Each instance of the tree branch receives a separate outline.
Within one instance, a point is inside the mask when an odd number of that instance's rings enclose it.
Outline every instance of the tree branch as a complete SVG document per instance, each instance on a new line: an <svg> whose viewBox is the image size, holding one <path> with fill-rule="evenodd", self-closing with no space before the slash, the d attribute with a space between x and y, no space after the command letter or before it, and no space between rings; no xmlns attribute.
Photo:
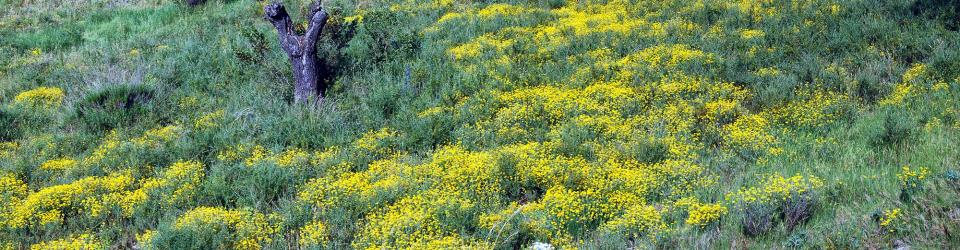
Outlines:
<svg viewBox="0 0 960 250"><path fill-rule="evenodd" d="M289 54L298 56L302 54L300 49L298 36L296 34L293 29L293 25L290 17L281 3L274 2L264 7L264 11L266 15L265 18L273 24L277 30L281 45L285 52Z"/></svg>
<svg viewBox="0 0 960 250"><path fill-rule="evenodd" d="M328 19L328 15L324 9L317 4L316 4L312 11L312 15L308 29L306 34L304 43L306 46L306 50L312 51L316 50L316 43Z"/></svg>

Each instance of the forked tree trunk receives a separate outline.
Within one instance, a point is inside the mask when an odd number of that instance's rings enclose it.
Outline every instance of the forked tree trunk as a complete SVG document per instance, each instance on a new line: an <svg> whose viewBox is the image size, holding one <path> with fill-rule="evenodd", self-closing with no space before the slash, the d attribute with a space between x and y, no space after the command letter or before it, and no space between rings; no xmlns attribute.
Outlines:
<svg viewBox="0 0 960 250"><path fill-rule="evenodd" d="M280 45L291 61L296 82L294 96L297 104L322 98L326 85L319 85L322 78L319 76L317 50L316 44L329 16L318 3L312 6L310 18L306 34L300 35L296 33L290 17L282 4L274 2L264 7L266 18L277 29Z"/></svg>

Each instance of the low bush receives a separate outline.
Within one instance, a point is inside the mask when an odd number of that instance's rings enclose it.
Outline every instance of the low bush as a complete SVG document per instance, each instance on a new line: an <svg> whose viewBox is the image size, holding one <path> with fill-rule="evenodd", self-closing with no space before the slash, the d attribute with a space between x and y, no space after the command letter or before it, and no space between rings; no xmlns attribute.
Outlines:
<svg viewBox="0 0 960 250"><path fill-rule="evenodd" d="M106 131L136 122L147 122L157 119L153 101L158 96L155 88L150 85L141 84L127 85L123 84L104 87L87 94L79 103L75 104L74 120L81 125L93 131Z"/></svg>

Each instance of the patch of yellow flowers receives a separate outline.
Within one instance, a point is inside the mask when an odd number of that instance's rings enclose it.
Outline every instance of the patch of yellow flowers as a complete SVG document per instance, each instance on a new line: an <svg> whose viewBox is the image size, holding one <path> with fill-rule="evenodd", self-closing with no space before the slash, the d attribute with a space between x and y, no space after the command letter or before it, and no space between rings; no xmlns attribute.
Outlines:
<svg viewBox="0 0 960 250"><path fill-rule="evenodd" d="M279 228L269 222L276 218L270 218L266 215L251 211L245 210L233 210L216 207L198 207L186 212L177 219L174 225L174 229L188 231L199 234L204 234L211 233L210 230L226 229L231 237L228 241L228 247L235 249L261 249L274 240L270 237L279 232Z"/></svg>
<svg viewBox="0 0 960 250"><path fill-rule="evenodd" d="M886 230L891 233L896 231L895 227L897 226L897 221L902 219L901 208L896 208L894 209L888 209L883 211L879 220L880 227Z"/></svg>
<svg viewBox="0 0 960 250"><path fill-rule="evenodd" d="M60 159L55 159L44 162L39 168L45 170L57 171L61 171L68 170L76 166L77 163L78 162L70 158L58 158Z"/></svg>
<svg viewBox="0 0 960 250"><path fill-rule="evenodd" d="M3 207L8 210L9 216L2 222L5 226L13 228L23 228L33 226L41 226L56 223L62 223L66 211L81 211L84 216L99 217L104 210L105 206L109 206L109 201L120 199L124 194L123 190L129 190L135 181L128 175L116 175L104 177L88 177L66 184L50 186L29 194L17 203L7 204Z"/></svg>
<svg viewBox="0 0 960 250"><path fill-rule="evenodd" d="M169 167L158 179L151 178L138 183L129 173L119 173L109 176L99 177L93 176L84 178L65 184L49 186L33 192L27 192L25 184L12 176L0 177L0 187L8 199L0 212L0 224L13 228L23 228L63 223L67 211L76 211L89 218L97 218L108 215L116 207L122 213L117 216L132 217L134 212L149 201L157 201L162 205L166 206L195 197L194 191L198 186L203 177L203 166L196 162L178 162Z"/></svg>
<svg viewBox="0 0 960 250"><path fill-rule="evenodd" d="M917 169L913 169L908 166L903 166L900 173L897 174L897 177L901 186L905 189L915 189L922 188L922 183L927 177L929 173L928 168L922 167Z"/></svg>
<svg viewBox="0 0 960 250"><path fill-rule="evenodd" d="M73 235L60 239L42 242L31 246L30 250L90 250L103 249L107 247L104 243L99 241L92 235L88 233Z"/></svg>
<svg viewBox="0 0 960 250"><path fill-rule="evenodd" d="M198 118L194 121L193 128L197 130L202 130L215 128L219 126L221 121L226 117L226 112L221 109L216 111L208 113Z"/></svg>
<svg viewBox="0 0 960 250"><path fill-rule="evenodd" d="M810 176L796 175L788 178L776 173L766 177L759 186L749 187L727 195L726 201L736 203L769 203L783 201L799 195L803 195L815 191L823 186L823 181L816 177Z"/></svg>
<svg viewBox="0 0 960 250"><path fill-rule="evenodd" d="M29 105L30 106L44 108L55 108L60 106L64 100L65 94L62 89L55 87L40 87L23 92L17 95L14 99L15 104Z"/></svg>
<svg viewBox="0 0 960 250"><path fill-rule="evenodd" d="M714 222L719 221L721 217L728 212L728 208L720 204L695 204L689 209L688 217L685 221L687 224L692 225L700 226L702 227Z"/></svg>

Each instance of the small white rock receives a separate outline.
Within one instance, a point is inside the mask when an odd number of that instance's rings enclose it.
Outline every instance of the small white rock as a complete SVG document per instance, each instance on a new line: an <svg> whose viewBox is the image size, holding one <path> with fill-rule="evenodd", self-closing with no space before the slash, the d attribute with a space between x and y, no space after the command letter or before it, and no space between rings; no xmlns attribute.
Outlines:
<svg viewBox="0 0 960 250"><path fill-rule="evenodd" d="M529 248L529 249L534 250L554 250L554 246L550 245L552 244L540 242L538 241L539 242L534 242Z"/></svg>

